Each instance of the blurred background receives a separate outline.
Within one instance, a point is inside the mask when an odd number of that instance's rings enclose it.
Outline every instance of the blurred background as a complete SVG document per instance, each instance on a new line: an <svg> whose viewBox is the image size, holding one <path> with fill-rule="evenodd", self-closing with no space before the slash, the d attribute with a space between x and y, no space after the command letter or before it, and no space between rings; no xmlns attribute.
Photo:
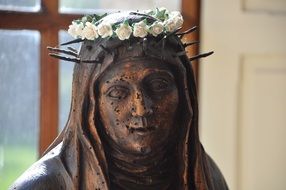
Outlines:
<svg viewBox="0 0 286 190"><path fill-rule="evenodd" d="M192 64L196 73L199 92L200 108L200 134L202 142L206 150L217 163L225 177L230 189L237 190L286 190L286 184L286 114L286 1L280 0L173 0L126 0L122 1L110 0L79 0L75 1L65 0L0 0L0 189L7 189L9 185L39 157L58 134L64 127L69 113L73 64L68 62L60 61L50 58L46 49L47 46L56 46L71 39L65 31L72 20L89 13L98 13L111 12L115 10L138 10L151 9L155 7L165 7L171 10L181 10L185 20L183 29L187 29L195 25L200 26L198 31L185 37L184 41L201 40L200 45L187 49L191 57L199 52L216 51L212 56ZM72 47L78 49L78 45Z"/></svg>

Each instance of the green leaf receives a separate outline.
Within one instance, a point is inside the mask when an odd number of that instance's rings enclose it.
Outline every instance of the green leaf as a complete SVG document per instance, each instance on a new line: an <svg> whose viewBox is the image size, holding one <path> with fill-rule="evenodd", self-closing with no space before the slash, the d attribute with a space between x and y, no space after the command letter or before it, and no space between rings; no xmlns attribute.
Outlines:
<svg viewBox="0 0 286 190"><path fill-rule="evenodd" d="M99 17L99 20L107 16L109 14L105 13Z"/></svg>
<svg viewBox="0 0 286 190"><path fill-rule="evenodd" d="M73 21L74 22L77 24L79 24L83 21L81 19L78 19Z"/></svg>
<svg viewBox="0 0 286 190"><path fill-rule="evenodd" d="M91 15L87 15L85 16L87 21L90 22L94 21L93 20L93 16Z"/></svg>
<svg viewBox="0 0 286 190"><path fill-rule="evenodd" d="M108 15L106 14L108 13L106 13L101 15L95 14L91 15L93 18L93 22L97 22L98 21Z"/></svg>
<svg viewBox="0 0 286 190"><path fill-rule="evenodd" d="M124 20L123 24L127 26L129 26L129 24L128 20Z"/></svg>
<svg viewBox="0 0 286 190"><path fill-rule="evenodd" d="M166 15L166 9L164 9L160 11L159 8L156 8L156 12L155 17L162 21L164 21L166 18L167 13Z"/></svg>

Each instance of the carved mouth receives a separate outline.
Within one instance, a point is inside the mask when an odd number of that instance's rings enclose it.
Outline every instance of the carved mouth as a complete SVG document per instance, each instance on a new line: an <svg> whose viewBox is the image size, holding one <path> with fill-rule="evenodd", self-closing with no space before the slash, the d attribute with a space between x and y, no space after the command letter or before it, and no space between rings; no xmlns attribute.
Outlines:
<svg viewBox="0 0 286 190"><path fill-rule="evenodd" d="M136 133L143 134L154 131L157 127L158 126L154 126L140 127L136 127L136 128L128 126L127 124L126 127L130 132L131 133Z"/></svg>
<svg viewBox="0 0 286 190"><path fill-rule="evenodd" d="M136 118L136 120L135 120L128 125L127 124L125 125L127 129L130 133L136 133L134 134L144 135L148 133L152 132L159 127L156 125L149 125L146 117L138 117L140 118Z"/></svg>

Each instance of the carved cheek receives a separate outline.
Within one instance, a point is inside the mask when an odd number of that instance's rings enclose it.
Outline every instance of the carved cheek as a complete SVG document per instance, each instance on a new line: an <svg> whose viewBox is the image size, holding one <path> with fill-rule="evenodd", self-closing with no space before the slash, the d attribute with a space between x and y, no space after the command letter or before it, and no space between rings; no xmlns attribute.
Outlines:
<svg viewBox="0 0 286 190"><path fill-rule="evenodd" d="M109 98L106 98L107 106L102 109L106 110L104 115L105 115L106 118L103 119L108 120L108 125L114 128L116 134L121 136L122 135L126 135L128 130L127 129L126 125L129 125L131 120L130 115L131 117L130 107L130 103L127 98L124 100L119 101L113 100Z"/></svg>
<svg viewBox="0 0 286 190"><path fill-rule="evenodd" d="M110 101L109 103L104 97L101 97L99 100L99 111L101 119L101 122L102 120L104 126L110 125L110 119L109 119L111 114L110 112L112 105L110 105Z"/></svg>
<svg viewBox="0 0 286 190"><path fill-rule="evenodd" d="M157 102L154 108L154 110L156 114L156 121L160 127L161 124L161 126L165 126L171 124L175 118L174 117L177 110L179 100L178 99L178 95L177 90L175 90L171 92L163 97L158 101Z"/></svg>
<svg viewBox="0 0 286 190"><path fill-rule="evenodd" d="M116 142L119 140L122 133L122 127L121 121L118 116L119 116L120 110L117 102L108 98L103 96L100 100L100 105L99 109L101 117L105 130L106 133Z"/></svg>

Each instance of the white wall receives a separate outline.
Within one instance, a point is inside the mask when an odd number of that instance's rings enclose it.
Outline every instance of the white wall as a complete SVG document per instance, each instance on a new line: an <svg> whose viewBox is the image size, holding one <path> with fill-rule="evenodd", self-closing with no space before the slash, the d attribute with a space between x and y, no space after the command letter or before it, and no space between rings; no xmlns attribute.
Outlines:
<svg viewBox="0 0 286 190"><path fill-rule="evenodd" d="M286 168L284 162L286 158L286 142L283 137L286 133L286 56L286 1L274 0L270 1L262 0L202 0L201 47L202 52L214 50L215 54L201 61L200 66L200 110L201 138L206 149L220 167L231 189L261 190L266 189L286 189Z"/></svg>

